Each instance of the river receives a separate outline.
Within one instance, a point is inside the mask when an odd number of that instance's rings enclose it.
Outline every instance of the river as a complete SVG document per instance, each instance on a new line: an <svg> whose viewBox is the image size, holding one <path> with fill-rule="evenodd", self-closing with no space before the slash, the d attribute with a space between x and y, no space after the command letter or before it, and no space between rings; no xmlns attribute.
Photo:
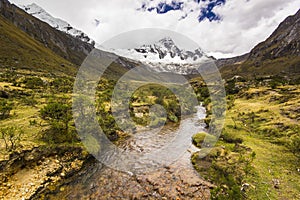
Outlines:
<svg viewBox="0 0 300 200"><path fill-rule="evenodd" d="M53 194L45 194L48 199L129 199L210 199L210 194L209 190L213 185L203 180L194 169L190 161L191 153L200 150L193 146L191 140L191 136L196 133L205 130L205 124L202 122L206 115L205 110L202 106L197 106L197 111L194 115L181 120L181 127L184 131L188 130L190 136L182 142L189 142L188 148L173 162L167 165L162 165L158 168L151 170L144 169L144 174L143 172L136 174L128 172L122 172L107 167L98 162L92 162L87 166L77 175L70 180L57 191ZM175 136L177 127L167 125L158 133L154 130L142 130L135 134L128 140L119 145L124 151L135 152L150 152L161 148ZM176 152L176 147L172 150Z"/></svg>

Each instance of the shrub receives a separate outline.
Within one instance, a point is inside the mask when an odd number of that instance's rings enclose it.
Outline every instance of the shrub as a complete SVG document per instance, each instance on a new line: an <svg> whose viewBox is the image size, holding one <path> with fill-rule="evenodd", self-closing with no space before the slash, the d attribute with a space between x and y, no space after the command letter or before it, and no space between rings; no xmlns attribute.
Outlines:
<svg viewBox="0 0 300 200"><path fill-rule="evenodd" d="M23 131L15 127L7 127L9 128L4 128L0 129L0 137L4 142L6 150L11 151L16 149L20 143L21 137L23 133Z"/></svg>
<svg viewBox="0 0 300 200"><path fill-rule="evenodd" d="M239 91L240 90L236 87L236 83L235 80L230 80L226 83L225 87L226 93L229 95L237 94Z"/></svg>
<svg viewBox="0 0 300 200"><path fill-rule="evenodd" d="M0 119L4 119L8 117L10 114L11 109L12 111L13 105L13 104L4 99L1 99L0 97Z"/></svg>
<svg viewBox="0 0 300 200"><path fill-rule="evenodd" d="M176 117L174 114L170 113L168 115L168 119L172 122L173 122L177 123L178 121L177 115Z"/></svg>
<svg viewBox="0 0 300 200"><path fill-rule="evenodd" d="M202 148L203 142L206 141L206 144L203 145L208 146L209 146L209 144L214 142L216 141L216 137L207 133L203 132L201 132L196 134L192 137L192 141L194 145L200 148Z"/></svg>
<svg viewBox="0 0 300 200"><path fill-rule="evenodd" d="M231 133L227 132L224 131L220 137L221 138L226 142L228 143L241 144L243 141L243 139Z"/></svg>
<svg viewBox="0 0 300 200"><path fill-rule="evenodd" d="M297 134L296 134L292 136L291 139L290 145L289 145L291 150L296 156L300 158L300 136Z"/></svg>
<svg viewBox="0 0 300 200"><path fill-rule="evenodd" d="M37 77L30 77L26 78L23 82L24 83L26 88L32 89L36 89L42 87L44 84L43 80L41 78Z"/></svg>
<svg viewBox="0 0 300 200"><path fill-rule="evenodd" d="M24 105L29 106L35 107L38 102L37 101L34 96L30 96L28 97L22 98L21 100Z"/></svg>
<svg viewBox="0 0 300 200"><path fill-rule="evenodd" d="M71 110L71 106L62 103L52 102L43 107L40 111L40 115L42 119L46 120L49 124L51 128L44 133L43 138L49 142L58 142L56 143L68 142L73 141L74 137L74 134L69 129L69 123L72 119Z"/></svg>
<svg viewBox="0 0 300 200"><path fill-rule="evenodd" d="M66 77L62 78L57 78L53 80L50 84L53 89L55 89L56 92L62 92L67 93L73 90L73 81L69 78Z"/></svg>

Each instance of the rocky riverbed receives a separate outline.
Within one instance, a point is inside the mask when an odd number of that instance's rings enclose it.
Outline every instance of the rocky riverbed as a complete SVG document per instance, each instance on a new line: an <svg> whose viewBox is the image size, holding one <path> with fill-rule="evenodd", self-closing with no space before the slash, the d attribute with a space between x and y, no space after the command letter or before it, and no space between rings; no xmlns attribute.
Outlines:
<svg viewBox="0 0 300 200"><path fill-rule="evenodd" d="M35 147L10 154L7 159L1 160L0 165L1 169L0 174L1 181L0 186L0 199L6 200L21 199L31 199L45 188L49 188L58 184L58 183L80 171L85 161L90 156L80 147L60 147L52 148L42 146L38 147Z"/></svg>
<svg viewBox="0 0 300 200"><path fill-rule="evenodd" d="M151 170L147 169L140 173L122 172L105 166L97 161L87 164L85 168L76 176L69 179L65 183L58 186L54 192L50 190L46 190L35 198L47 197L47 199L175 199L210 199L210 189L215 186L203 180L194 169L191 163L190 158L192 153L200 150L193 146L191 143L182 153L180 157L173 162ZM134 135L129 139L120 144L120 147L129 152L150 152L165 145L167 141L174 137L176 127L169 126L158 133L150 131L141 131ZM189 128L191 137L195 132L203 131L205 125L199 121L205 117L205 110L199 106L197 114L187 119L182 120L182 124ZM187 139L191 141L191 138ZM172 149L175 151L178 149Z"/></svg>
<svg viewBox="0 0 300 200"><path fill-rule="evenodd" d="M190 134L181 142L189 144L184 150L180 147L172 149L174 152L170 151L170 155L183 150L173 162L169 163L162 163L154 168L146 168L138 173L134 173L129 171L123 172L108 167L102 164L92 157L80 147L68 147L64 146L52 148L48 147L35 147L16 153L11 154L0 162L1 169L0 174L1 181L0 186L0 199L73 199L184 199L210 199L210 189L215 186L205 181L204 181L194 169L190 161L191 154L199 150L191 144L191 136L196 133L204 130L204 125L201 121L205 116L205 110L201 107L197 107L198 112L194 116L181 120L182 130ZM119 143L118 146L126 152L141 152L148 153L164 147L167 144L176 136L176 126L168 125L158 133L156 130L141 130L128 139ZM161 156L158 155L158 160L165 159Z"/></svg>

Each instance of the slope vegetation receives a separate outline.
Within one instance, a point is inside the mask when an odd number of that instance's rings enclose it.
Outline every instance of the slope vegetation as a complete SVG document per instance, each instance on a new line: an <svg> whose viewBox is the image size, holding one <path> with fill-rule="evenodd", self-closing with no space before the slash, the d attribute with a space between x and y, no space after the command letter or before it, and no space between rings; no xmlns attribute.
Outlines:
<svg viewBox="0 0 300 200"><path fill-rule="evenodd" d="M63 72L69 74L73 74L76 69L75 65L57 55L49 49L39 42L35 40L31 37L16 27L10 22L0 15L0 38L1 36L0 45L0 63L3 68L22 68L33 69L38 71L57 72Z"/></svg>

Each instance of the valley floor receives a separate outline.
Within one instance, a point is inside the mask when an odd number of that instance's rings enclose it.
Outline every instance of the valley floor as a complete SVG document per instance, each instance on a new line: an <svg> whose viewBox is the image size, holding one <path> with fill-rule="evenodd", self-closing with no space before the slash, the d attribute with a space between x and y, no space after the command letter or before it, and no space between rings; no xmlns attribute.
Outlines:
<svg viewBox="0 0 300 200"><path fill-rule="evenodd" d="M300 98L300 85L279 84L275 86L266 84L242 82L235 85L241 88L239 92L228 96L228 109L223 133L214 151L208 157L203 160L194 155L191 160L195 168L201 175L214 184L216 188L211 187L212 198L221 199L237 196L233 199L300 199L300 162L299 158L300 142ZM1 121L0 171L1 185L1 199L12 198L12 195L21 198L29 198L38 191L58 192L66 187L58 188L54 185L64 185L64 177L72 177L85 172L80 172L85 162L89 157L77 139L73 140L72 122L68 120L70 138L61 135L53 138L47 138L51 132L47 132L51 126L56 125L49 118L42 119L41 110L49 103L55 107L51 102L61 102L64 106L59 108L64 109L69 103L72 91L72 79L68 77L54 77L48 74L33 73L25 70L18 71L2 70L0 80L1 109L9 109L9 116L3 115ZM14 149L9 144L7 150L3 137L3 133L14 133ZM153 184L146 181L152 191L160 187L158 179L154 179ZM111 82L102 82L103 93L110 91ZM171 177L170 169L163 169L167 173L166 180ZM206 186L204 197L209 197ZM61 141L61 145L54 144L57 140ZM106 104L99 108L107 109ZM36 86L36 81L42 83ZM181 185L185 187L192 183ZM7 127L14 127L14 129L7 129ZM65 142L64 141L71 138L71 141ZM110 123L106 121L102 123Z"/></svg>

